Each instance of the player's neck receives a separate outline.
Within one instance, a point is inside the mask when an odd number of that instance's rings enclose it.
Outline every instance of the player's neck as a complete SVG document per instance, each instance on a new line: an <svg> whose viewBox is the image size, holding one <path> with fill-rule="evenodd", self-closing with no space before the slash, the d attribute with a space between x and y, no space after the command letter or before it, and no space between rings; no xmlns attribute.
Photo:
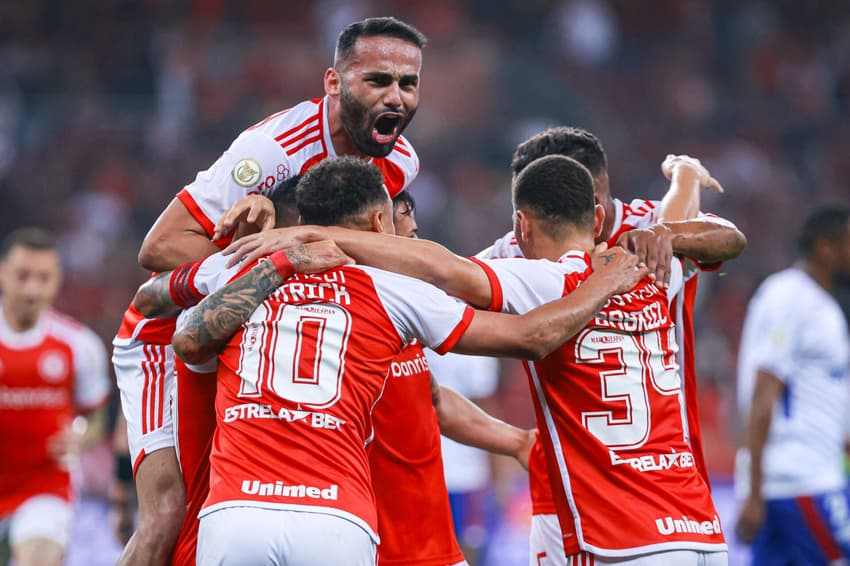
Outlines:
<svg viewBox="0 0 850 566"><path fill-rule="evenodd" d="M810 260L799 260L797 265L804 271L817 283L829 293L833 293L835 286L834 274L832 270L820 263Z"/></svg>
<svg viewBox="0 0 850 566"><path fill-rule="evenodd" d="M369 156L361 152L345 130L342 123L338 98L328 97L328 127L334 151L337 155L351 155L368 158Z"/></svg>
<svg viewBox="0 0 850 566"><path fill-rule="evenodd" d="M594 244L592 238L576 236L571 236L555 240L547 238L536 241L534 245L534 259L546 259L552 261L557 261L566 253L570 251L579 251L589 253L593 250Z"/></svg>
<svg viewBox="0 0 850 566"><path fill-rule="evenodd" d="M14 332L21 333L32 329L38 321L39 315L32 317L18 313L13 312L13 311L8 303L3 303L2 308L2 315L8 327Z"/></svg>

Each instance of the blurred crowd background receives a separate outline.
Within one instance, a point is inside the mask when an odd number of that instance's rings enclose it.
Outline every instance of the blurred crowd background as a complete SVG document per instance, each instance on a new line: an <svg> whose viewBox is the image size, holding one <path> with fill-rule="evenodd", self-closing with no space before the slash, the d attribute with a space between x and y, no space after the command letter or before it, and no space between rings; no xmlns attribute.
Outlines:
<svg viewBox="0 0 850 566"><path fill-rule="evenodd" d="M416 26L429 37L423 64L420 111L406 133L420 155L422 170L413 187L421 236L442 242L459 253L473 254L510 228L509 165L514 145L542 128L557 124L583 126L598 135L607 150L612 193L619 198L660 197L668 186L658 167L667 153L686 153L701 159L726 188L725 195L703 194L703 209L732 219L750 239L745 253L718 273L702 277L697 317L697 359L708 462L719 483L729 479L738 432L734 406L736 348L747 300L761 279L793 261L793 237L802 215L817 203L850 199L850 5L845 0L800 2L792 0L656 0L648 3L625 0L285 0L31 0L0 3L0 225L3 233L21 225L43 225L59 234L67 274L58 307L92 326L108 344L135 288L147 277L136 261L140 241L167 202L200 170L206 169L244 128L303 99L321 96L323 71L331 62L336 33L350 22L372 15L394 15ZM488 407L510 422L530 427L533 418L520 366L505 362ZM499 515L511 514L511 487L521 483L516 467L497 460L493 479ZM93 466L85 488L90 496L103 495L108 463Z"/></svg>

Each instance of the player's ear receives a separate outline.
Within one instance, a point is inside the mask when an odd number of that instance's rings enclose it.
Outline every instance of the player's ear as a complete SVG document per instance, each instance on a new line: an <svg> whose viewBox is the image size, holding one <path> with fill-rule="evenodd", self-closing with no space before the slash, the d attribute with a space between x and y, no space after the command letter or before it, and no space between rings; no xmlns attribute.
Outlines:
<svg viewBox="0 0 850 566"><path fill-rule="evenodd" d="M381 233L385 233L386 231L384 227L385 220L384 217L384 211L379 209L374 211L371 216L370 221L370 227L373 232Z"/></svg>
<svg viewBox="0 0 850 566"><path fill-rule="evenodd" d="M330 66L325 72L324 81L324 85L325 93L329 96L338 96L340 93L341 78L337 70Z"/></svg>
<svg viewBox="0 0 850 566"><path fill-rule="evenodd" d="M599 204L596 204L594 210L594 238L598 238L601 234L604 226L604 214L605 214L603 206Z"/></svg>
<svg viewBox="0 0 850 566"><path fill-rule="evenodd" d="M515 210L515 232L518 228L518 235L525 241L527 241L532 232L529 217L521 210Z"/></svg>

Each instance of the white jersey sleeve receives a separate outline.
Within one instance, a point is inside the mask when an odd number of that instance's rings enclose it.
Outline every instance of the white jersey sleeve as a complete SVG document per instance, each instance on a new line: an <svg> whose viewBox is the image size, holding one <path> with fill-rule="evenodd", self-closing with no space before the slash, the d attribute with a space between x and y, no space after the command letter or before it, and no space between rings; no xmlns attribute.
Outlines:
<svg viewBox="0 0 850 566"><path fill-rule="evenodd" d="M523 314L539 306L564 296L566 281L565 276L584 272L589 267L584 260L571 258L564 262L557 263L546 260L532 260L515 258L487 260L481 262L485 268L492 271L490 278L493 289L493 310L517 314Z"/></svg>
<svg viewBox="0 0 850 566"><path fill-rule="evenodd" d="M438 288L416 279L363 266L359 266L371 277L379 298L400 336L406 343L416 338L424 345L439 353L444 353L452 348L471 322L474 312L469 306L451 297Z"/></svg>
<svg viewBox="0 0 850 566"><path fill-rule="evenodd" d="M589 276L591 268L586 254L579 252L567 252L558 263L545 260L509 259L501 259L481 261L485 269L490 271L489 277L493 290L493 309L508 313L523 314L541 305L561 298L582 283L585 273ZM668 306L683 285L682 262L675 257L671 264L671 276L667 292Z"/></svg>
<svg viewBox="0 0 850 566"><path fill-rule="evenodd" d="M243 267L239 264L229 268L226 267L226 263L230 256L225 256L219 252L209 256L202 261L197 269L192 276L191 283L200 295L207 296L227 284Z"/></svg>
<svg viewBox="0 0 850 566"><path fill-rule="evenodd" d="M242 198L250 194L261 194L268 195L279 183L297 173L286 152L276 140L261 129L249 129L242 133L220 157L207 170L199 172L194 180L179 193L178 197L192 215L211 237L213 227L224 212Z"/></svg>
<svg viewBox="0 0 850 566"><path fill-rule="evenodd" d="M76 332L74 339L70 342L74 353L74 400L78 409L85 410L91 409L101 404L108 396L112 386L108 369L106 349L98 336L90 329L83 327Z"/></svg>

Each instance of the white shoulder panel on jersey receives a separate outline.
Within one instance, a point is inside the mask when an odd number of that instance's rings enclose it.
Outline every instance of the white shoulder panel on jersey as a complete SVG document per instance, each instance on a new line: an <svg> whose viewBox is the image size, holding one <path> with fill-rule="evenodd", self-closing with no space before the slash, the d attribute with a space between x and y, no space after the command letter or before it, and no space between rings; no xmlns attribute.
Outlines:
<svg viewBox="0 0 850 566"><path fill-rule="evenodd" d="M108 361L106 349L99 337L89 328L58 313L52 312L45 316L50 316L50 333L66 342L73 350L74 378L73 392L75 404L78 409L84 410L96 407L106 399L111 389L111 381L108 369Z"/></svg>
<svg viewBox="0 0 850 566"><path fill-rule="evenodd" d="M249 194L268 194L278 183L293 175L290 172L293 167L287 154L275 139L261 130L247 130L238 136L231 145L207 170L199 172L194 181L186 186L185 191L191 197L192 203L188 203L182 199L187 208L197 208L190 211L202 225L208 224L196 216L201 213L210 224L214 225L227 209Z"/></svg>
<svg viewBox="0 0 850 566"><path fill-rule="evenodd" d="M468 306L435 287L420 280L366 266L350 266L362 270L370 276L379 298L400 336L405 343L417 338L425 346L438 350L443 343L455 330L464 319Z"/></svg>
<svg viewBox="0 0 850 566"><path fill-rule="evenodd" d="M195 288L204 296L211 294L228 283L242 268L241 263L229 268L225 265L230 256L225 256L220 252L208 256L203 260L194 275L192 281Z"/></svg>
<svg viewBox="0 0 850 566"><path fill-rule="evenodd" d="M501 310L508 313L523 314L543 304L562 297L565 289L565 275L585 271L586 265L583 261L578 265L572 261L565 263L557 263L546 260L531 260L519 258L485 260L484 262L495 274L501 289L493 292L501 292L502 298Z"/></svg>

